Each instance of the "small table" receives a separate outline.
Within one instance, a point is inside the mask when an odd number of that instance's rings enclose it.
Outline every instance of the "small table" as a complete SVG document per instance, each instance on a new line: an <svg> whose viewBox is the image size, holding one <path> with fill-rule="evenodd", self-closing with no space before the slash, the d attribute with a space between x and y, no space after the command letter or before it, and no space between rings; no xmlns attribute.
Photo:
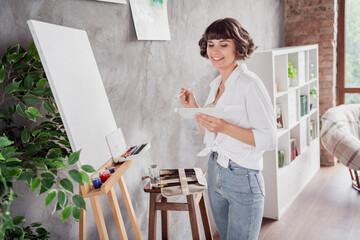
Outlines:
<svg viewBox="0 0 360 240"><path fill-rule="evenodd" d="M192 235L193 239L201 239L197 213L196 208L199 205L202 220L206 239L213 239L212 233L206 206L203 193L193 194L187 195L187 203L168 202L168 199L162 196L161 189L157 188L151 189L149 182L144 188L144 192L150 193L149 220L148 240L155 240L156 236L157 210L161 210L161 219L162 239L168 239L169 235L168 222L168 211L188 211L189 213Z"/></svg>

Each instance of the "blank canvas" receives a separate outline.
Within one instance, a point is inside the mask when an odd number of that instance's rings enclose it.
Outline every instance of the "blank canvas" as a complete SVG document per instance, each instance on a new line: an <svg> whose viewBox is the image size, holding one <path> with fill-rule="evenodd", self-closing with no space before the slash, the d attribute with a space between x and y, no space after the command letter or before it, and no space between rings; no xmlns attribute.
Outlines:
<svg viewBox="0 0 360 240"><path fill-rule="evenodd" d="M86 31L56 25L33 20L29 20L28 24L47 76L51 88L53 93L73 151L77 151L81 149L80 160L80 164L90 164L96 169L100 167L112 157L106 143L105 136L117 129L116 124L89 41Z"/></svg>

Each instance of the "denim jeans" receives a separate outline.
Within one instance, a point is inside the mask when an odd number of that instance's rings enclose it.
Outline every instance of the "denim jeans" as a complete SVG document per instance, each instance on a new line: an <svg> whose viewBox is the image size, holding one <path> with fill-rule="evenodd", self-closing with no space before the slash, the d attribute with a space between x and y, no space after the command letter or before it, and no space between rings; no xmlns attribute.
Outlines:
<svg viewBox="0 0 360 240"><path fill-rule="evenodd" d="M208 175L207 179L208 185L208 193L212 212L219 232L222 240L256 240L258 237L262 220L264 204L264 195L265 193L263 177L261 171L245 168L238 165L230 159L228 168L224 168L217 163L217 153L213 152L210 157L208 164Z"/></svg>

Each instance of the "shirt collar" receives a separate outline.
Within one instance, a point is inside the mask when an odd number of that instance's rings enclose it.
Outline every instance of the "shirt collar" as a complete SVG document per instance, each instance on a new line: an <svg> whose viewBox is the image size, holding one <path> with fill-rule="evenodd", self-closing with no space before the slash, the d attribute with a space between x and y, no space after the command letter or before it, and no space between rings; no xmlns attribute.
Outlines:
<svg viewBox="0 0 360 240"><path fill-rule="evenodd" d="M236 80L241 73L247 69L246 65L243 61L239 61L241 62L238 62L238 65L233 71L230 75L228 79L226 80L225 85L227 87L231 86L234 81L236 81ZM217 90L220 84L221 80L221 75L219 75L210 83L210 87L211 89L215 89Z"/></svg>

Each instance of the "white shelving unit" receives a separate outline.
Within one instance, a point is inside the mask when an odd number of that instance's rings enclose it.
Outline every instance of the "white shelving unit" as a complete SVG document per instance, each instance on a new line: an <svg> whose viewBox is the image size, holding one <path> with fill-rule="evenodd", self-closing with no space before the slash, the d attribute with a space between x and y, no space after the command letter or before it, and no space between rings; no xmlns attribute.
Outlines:
<svg viewBox="0 0 360 240"><path fill-rule="evenodd" d="M279 219L300 193L319 169L320 165L319 117L319 97L310 99L310 90L315 87L318 89L318 45L306 45L308 46L290 47L260 51L255 52L250 59L246 62L248 68L260 77L266 87L269 94L276 114L276 106L279 104L282 110L284 128L278 129L278 146L275 150L264 153L264 168L263 173L265 181L266 189L264 217L275 219ZM298 149L298 156L291 162L291 148L290 139L295 138ZM288 81L288 61L290 61L296 70L296 79ZM285 165L281 168L278 167L278 150L284 151L285 161ZM301 99L303 95L307 96L306 112L301 110ZM310 102L313 108L310 111Z"/></svg>

